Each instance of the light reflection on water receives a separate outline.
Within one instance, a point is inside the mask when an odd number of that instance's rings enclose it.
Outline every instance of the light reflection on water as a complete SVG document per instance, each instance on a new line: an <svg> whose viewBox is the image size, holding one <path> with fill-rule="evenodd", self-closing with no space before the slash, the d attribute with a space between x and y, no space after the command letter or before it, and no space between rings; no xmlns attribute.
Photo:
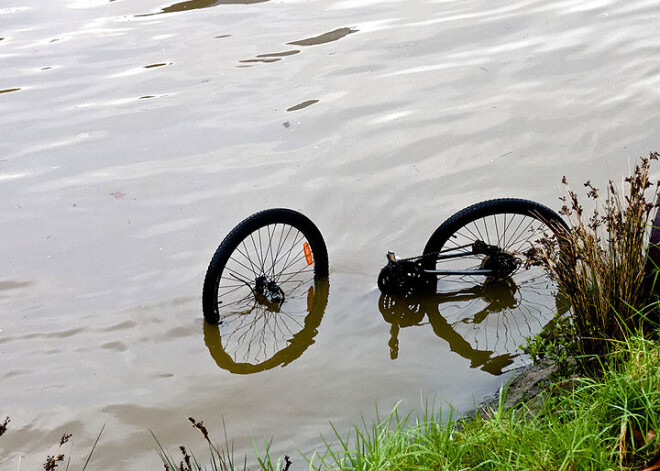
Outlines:
<svg viewBox="0 0 660 471"><path fill-rule="evenodd" d="M65 431L75 434L76 450L88 450L103 423L108 423L96 455L100 469L140 469L158 465L148 428L169 444L195 443L184 417L192 415L218 431L223 417L239 451L252 452L251 437L273 437L273 456L316 447L329 419L341 430L400 400L403 408L417 408L420 395L465 410L496 389L509 375L492 376L465 352L503 359L509 348L477 332L477 326L450 315L461 307L476 312L490 309L484 300L402 306L393 315L384 310L374 284L387 249L417 254L438 225L458 209L484 199L508 196L531 198L557 208L562 174L574 181L618 179L633 158L658 148L657 111L660 96L656 4L647 1L574 3L525 0L503 6L484 1L244 2L79 2L56 3L27 1L19 8L2 8L0 103L0 221L3 225L0 340L3 414L12 416L11 431L1 438L6 463L35 467ZM236 222L263 208L289 206L306 214L318 225L328 244L332 287L322 321L299 357L251 375L236 375L222 368L205 340L200 305L202 279L212 251ZM527 319L502 328L527 330ZM487 315L485 320L506 321L502 312ZM453 330L470 345L454 343Z"/></svg>

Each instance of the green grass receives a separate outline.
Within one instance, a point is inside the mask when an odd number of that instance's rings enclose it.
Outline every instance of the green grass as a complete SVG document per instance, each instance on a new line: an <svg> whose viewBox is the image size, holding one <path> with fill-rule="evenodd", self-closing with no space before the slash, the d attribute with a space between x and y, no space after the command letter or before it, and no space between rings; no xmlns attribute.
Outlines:
<svg viewBox="0 0 660 471"><path fill-rule="evenodd" d="M660 424L660 347L654 342L636 338L622 345L600 380L580 379L553 386L547 391L538 411L533 412L524 404L508 409L502 407L505 390L501 392L499 406L491 410L488 417L476 416L443 423L442 416L428 414L410 424L408 416L400 417L396 411L375 425L356 427L348 438L335 431L338 448L326 441L326 449L309 457L311 469L364 470L517 470L638 469L651 463L658 455L660 448L654 435Z"/></svg>
<svg viewBox="0 0 660 471"><path fill-rule="evenodd" d="M310 470L419 471L465 470L621 470L660 469L660 443L655 433L660 429L660 345L655 341L636 336L625 342L617 342L600 378L576 378L552 384L532 403L523 403L511 408L504 408L506 386L501 389L499 402L482 414L462 418L452 409L445 415L428 410L420 417L402 414L395 408L387 417L379 418L372 424L363 423L346 434L333 428L334 436L322 440L324 444L315 452L304 457ZM211 452L211 462L204 467L182 447L178 462L166 453L158 442L159 454L167 470L197 471L201 470L228 471L247 468L247 461L235 466L232 449L225 435L225 447L213 446L203 425L190 420L199 429ZM274 461L267 449L261 456L255 447L257 467L265 471L287 470L292 461L288 457Z"/></svg>

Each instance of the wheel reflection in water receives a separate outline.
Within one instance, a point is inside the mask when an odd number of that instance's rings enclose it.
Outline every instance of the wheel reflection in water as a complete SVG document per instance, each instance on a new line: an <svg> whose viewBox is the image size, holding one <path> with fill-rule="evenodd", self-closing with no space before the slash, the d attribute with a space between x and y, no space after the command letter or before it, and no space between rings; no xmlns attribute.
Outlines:
<svg viewBox="0 0 660 471"><path fill-rule="evenodd" d="M329 281L325 277L311 285L303 295L296 297L288 297L281 310L271 309L265 304L254 303L249 307L224 317L221 325L214 325L204 322L204 341L211 355L219 367L236 374L252 374L279 366L285 366L301 356L308 347L313 343L326 308L329 292Z"/></svg>
<svg viewBox="0 0 660 471"><path fill-rule="evenodd" d="M522 364L525 360L520 353L519 346L524 343L526 338L537 334L553 317L557 312L564 312L568 309L557 295L556 287L546 276L537 279L531 278L521 285L517 285L510 279L471 287L452 292L426 296L393 297L383 294L380 299L380 311L386 321L392 325L389 343L391 359L397 359L399 352L398 335L401 327L423 326L425 317L436 335L446 341L452 351L469 360L471 368L480 368L496 376Z"/></svg>

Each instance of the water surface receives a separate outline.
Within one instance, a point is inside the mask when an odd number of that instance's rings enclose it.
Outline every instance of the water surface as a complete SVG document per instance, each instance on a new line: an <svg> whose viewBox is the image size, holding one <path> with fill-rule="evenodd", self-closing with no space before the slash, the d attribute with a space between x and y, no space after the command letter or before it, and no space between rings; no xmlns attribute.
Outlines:
<svg viewBox="0 0 660 471"><path fill-rule="evenodd" d="M174 452L180 443L201 451L204 445L185 418L203 419L215 441L221 441L223 419L240 455L272 436L273 456L292 455L295 470L305 468L295 449L311 451L330 430L330 420L341 431L401 402L402 410L420 409L425 401L466 411L508 379L507 352L544 320L489 315L489 329L481 341L452 324L448 303L392 309L376 289L376 277L388 248L404 256L418 254L435 228L455 211L482 199L513 196L536 200L558 209L563 174L578 187L586 178L599 185L626 172L632 159L659 148L656 121L660 90L658 1L515 1L504 4L482 1L206 1L172 2L88 1L40 2L25 0L0 7L0 183L0 216L4 242L0 248L0 354L3 360L0 416L11 416L10 430L0 441L2 467L38 468L64 432L74 433L74 467L83 458L104 423L106 428L93 463L94 469L141 469L160 466L149 429ZM303 349L283 364L247 375L223 367L201 314L201 286L209 258L226 233L248 214L278 205L302 211L318 225L328 244L331 270L327 306ZM488 300L469 299L476 314L488 308Z"/></svg>

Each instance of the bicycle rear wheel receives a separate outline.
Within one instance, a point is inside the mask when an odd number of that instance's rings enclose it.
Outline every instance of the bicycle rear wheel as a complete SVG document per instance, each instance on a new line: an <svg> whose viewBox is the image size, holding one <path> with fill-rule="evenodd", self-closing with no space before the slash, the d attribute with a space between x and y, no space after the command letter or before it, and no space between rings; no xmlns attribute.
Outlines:
<svg viewBox="0 0 660 471"><path fill-rule="evenodd" d="M425 246L423 264L424 270L443 270L464 271L463 275L438 275L438 289L454 291L489 282L491 278L468 273L472 271L482 269L489 263L486 255L472 252L473 244L482 242L491 246L495 246L511 260L515 260L517 267L506 274L519 286L533 282L543 284L549 282L543 270L538 267L523 268L524 252L530 249L534 243L545 237L553 237L568 229L567 225L559 215L548 207L529 200L505 198L486 201L472 205L456 213L437 228ZM460 257L445 259L437 255L441 253L445 255L460 255Z"/></svg>
<svg viewBox="0 0 660 471"><path fill-rule="evenodd" d="M263 336L291 337L298 331L311 303L307 296L318 291L313 289L316 281L328 276L328 263L327 250L322 235L312 221L300 213L289 209L275 208L255 213L238 224L226 237L216 251L210 263L204 280L203 297L203 310L206 321L212 324L230 324L237 330L248 328L240 335L244 339L260 337L263 344ZM246 319L246 314L254 314L250 320Z"/></svg>

